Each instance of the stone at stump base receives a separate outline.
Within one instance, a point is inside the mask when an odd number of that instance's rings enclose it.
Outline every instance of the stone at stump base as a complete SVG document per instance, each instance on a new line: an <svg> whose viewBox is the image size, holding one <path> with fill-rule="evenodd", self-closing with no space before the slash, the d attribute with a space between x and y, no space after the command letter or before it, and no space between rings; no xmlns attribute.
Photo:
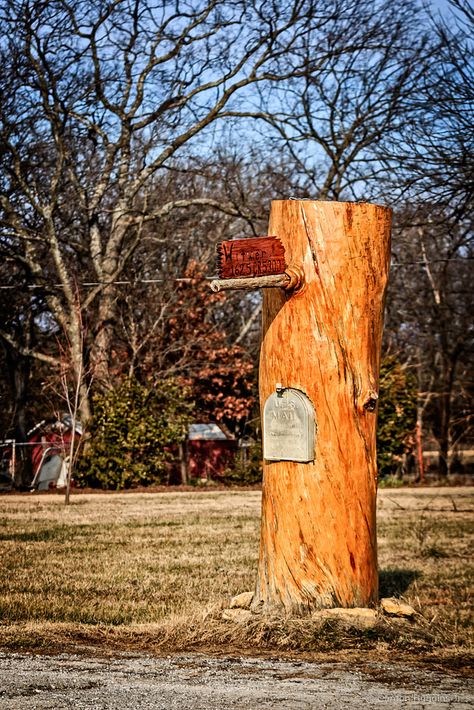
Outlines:
<svg viewBox="0 0 474 710"><path fill-rule="evenodd" d="M376 610L367 608L330 608L315 611L312 615L312 619L322 621L334 619L346 626L356 627L364 629L373 628L377 622L377 614Z"/></svg>
<svg viewBox="0 0 474 710"><path fill-rule="evenodd" d="M233 597L230 602L229 608L234 609L232 608L250 609L251 604L254 594L253 592L243 592Z"/></svg>
<svg viewBox="0 0 474 710"><path fill-rule="evenodd" d="M409 605L393 597L391 598L384 598L380 600L379 610L368 608L344 608L340 607L315 610L311 615L311 619L321 623L327 620L335 620L347 627L355 627L361 629L367 629L374 628L380 618L380 614L402 621L412 620L416 614L416 610ZM245 623L259 615L257 610L255 615L250 609L255 593L249 591L234 596L230 601L229 607L222 612L222 619L239 623Z"/></svg>
<svg viewBox="0 0 474 710"><path fill-rule="evenodd" d="M415 609L409 605L396 599L397 598L391 598L384 598L380 600L380 607L384 614L390 616L406 618L413 618L416 613Z"/></svg>

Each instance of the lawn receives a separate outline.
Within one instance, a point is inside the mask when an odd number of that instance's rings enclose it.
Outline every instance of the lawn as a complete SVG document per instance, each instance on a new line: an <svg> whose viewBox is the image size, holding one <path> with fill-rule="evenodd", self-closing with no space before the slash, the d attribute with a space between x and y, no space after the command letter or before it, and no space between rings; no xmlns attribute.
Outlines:
<svg viewBox="0 0 474 710"><path fill-rule="evenodd" d="M74 494L68 508L60 495L5 495L1 500L0 648L13 650L68 651L92 648L100 652L125 650L161 653L188 650L226 652L368 654L406 656L460 666L465 664L472 649L472 621L469 616L473 571L472 559L474 488L385 489L378 492L378 533L381 596L400 596L419 612L414 623L385 619L371 631L341 628L334 622L319 625L310 619L256 619L245 626L221 619L221 613L233 595L253 588L257 564L260 505L260 492L238 490L152 493Z"/></svg>

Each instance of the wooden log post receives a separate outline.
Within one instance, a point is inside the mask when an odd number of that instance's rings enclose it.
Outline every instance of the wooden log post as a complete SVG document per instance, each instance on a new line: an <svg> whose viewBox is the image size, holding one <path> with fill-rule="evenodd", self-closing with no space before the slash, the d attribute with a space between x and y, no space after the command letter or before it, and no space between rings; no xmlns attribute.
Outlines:
<svg viewBox="0 0 474 710"><path fill-rule="evenodd" d="M371 204L294 200L273 201L268 234L276 235L284 245L287 273L299 269L302 283L293 292L279 288L265 289L263 299L263 338L260 360L260 399L264 432L264 469L260 552L257 583L252 608L272 612L276 610L299 614L318 608L372 606L378 602L376 531L376 422L378 382L384 303L389 267L391 210Z"/></svg>
<svg viewBox="0 0 474 710"><path fill-rule="evenodd" d="M260 360L260 402L262 415L264 467L259 568L252 609L270 613L283 610L290 614L301 614L318 608L372 606L378 602L378 586L375 514L377 479L376 452L376 418L384 301L389 269L391 210L371 204L289 200L272 202L268 237L222 242L218 247L218 269L220 278L210 285L214 291L229 288L263 288L263 337Z"/></svg>

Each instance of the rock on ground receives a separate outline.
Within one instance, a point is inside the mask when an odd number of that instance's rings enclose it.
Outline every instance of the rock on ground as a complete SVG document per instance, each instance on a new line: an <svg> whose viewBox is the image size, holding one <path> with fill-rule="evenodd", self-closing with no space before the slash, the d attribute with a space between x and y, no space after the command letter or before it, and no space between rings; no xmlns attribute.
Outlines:
<svg viewBox="0 0 474 710"><path fill-rule="evenodd" d="M364 608L330 608L316 611L312 614L312 618L321 620L330 619L334 619L342 623L347 626L355 626L359 628L373 628L377 622L377 613L374 609Z"/></svg>
<svg viewBox="0 0 474 710"><path fill-rule="evenodd" d="M249 591L251 592L244 592L232 597L229 607L231 608L236 608L249 609L255 592Z"/></svg>
<svg viewBox="0 0 474 710"><path fill-rule="evenodd" d="M402 602L398 599L391 597L393 598L384 598L380 600L380 606L383 612L387 614L400 617L411 618L415 616L416 612L414 608L406 603Z"/></svg>

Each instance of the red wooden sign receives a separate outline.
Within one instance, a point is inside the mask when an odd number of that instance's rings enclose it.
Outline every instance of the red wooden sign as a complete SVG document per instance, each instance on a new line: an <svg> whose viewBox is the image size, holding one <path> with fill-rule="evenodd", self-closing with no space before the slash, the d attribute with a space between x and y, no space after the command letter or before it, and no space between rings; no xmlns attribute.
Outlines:
<svg viewBox="0 0 474 710"><path fill-rule="evenodd" d="M235 278L246 278L282 274L285 270L285 250L280 240L273 236L224 241L217 245L217 270L220 279Z"/></svg>

